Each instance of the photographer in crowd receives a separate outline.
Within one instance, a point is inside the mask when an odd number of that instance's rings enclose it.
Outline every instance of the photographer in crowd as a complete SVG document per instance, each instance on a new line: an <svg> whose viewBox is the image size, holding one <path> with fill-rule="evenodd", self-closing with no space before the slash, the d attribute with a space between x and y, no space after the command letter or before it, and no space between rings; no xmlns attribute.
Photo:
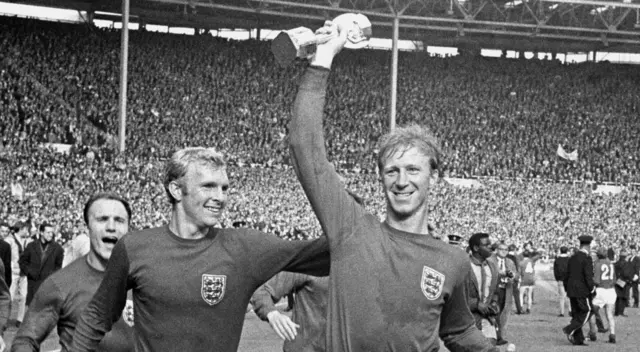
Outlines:
<svg viewBox="0 0 640 352"><path fill-rule="evenodd" d="M497 345L503 345L509 343L506 339L507 334L506 327L513 303L513 287L519 280L520 276L515 263L508 255L508 246L504 241L500 241L497 245L495 254L490 258L496 262L499 272L499 280L497 292L498 296L498 306L501 312L498 316Z"/></svg>

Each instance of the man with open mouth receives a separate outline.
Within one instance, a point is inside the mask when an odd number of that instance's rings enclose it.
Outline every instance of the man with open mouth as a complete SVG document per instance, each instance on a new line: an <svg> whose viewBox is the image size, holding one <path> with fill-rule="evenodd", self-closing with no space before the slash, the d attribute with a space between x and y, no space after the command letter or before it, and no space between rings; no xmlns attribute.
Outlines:
<svg viewBox="0 0 640 352"><path fill-rule="evenodd" d="M40 352L40 346L52 330L56 327L60 338L61 352L69 351L74 330L82 312L102 281L106 267L115 245L128 231L131 218L131 207L125 199L114 193L96 193L86 203L84 209L84 220L89 231L90 243L90 250L88 254L77 259L45 280L36 294L18 331L12 345L11 352ZM125 352L132 351L132 326L133 322L129 313L125 311L122 318L115 324L114 328L102 341L96 351ZM130 300L128 306L132 306Z"/></svg>

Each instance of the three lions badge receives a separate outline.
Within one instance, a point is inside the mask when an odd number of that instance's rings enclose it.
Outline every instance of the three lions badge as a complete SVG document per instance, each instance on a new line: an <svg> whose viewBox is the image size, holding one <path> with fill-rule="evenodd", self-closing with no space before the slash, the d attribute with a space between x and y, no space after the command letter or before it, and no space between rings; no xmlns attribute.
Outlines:
<svg viewBox="0 0 640 352"><path fill-rule="evenodd" d="M211 306L215 305L221 301L225 294L226 288L226 275L217 275L203 274L202 277L201 295L204 301Z"/></svg>
<svg viewBox="0 0 640 352"><path fill-rule="evenodd" d="M442 293L445 279L445 275L427 266L424 266L421 281L421 288L423 293L427 299L431 300L435 300L439 298Z"/></svg>

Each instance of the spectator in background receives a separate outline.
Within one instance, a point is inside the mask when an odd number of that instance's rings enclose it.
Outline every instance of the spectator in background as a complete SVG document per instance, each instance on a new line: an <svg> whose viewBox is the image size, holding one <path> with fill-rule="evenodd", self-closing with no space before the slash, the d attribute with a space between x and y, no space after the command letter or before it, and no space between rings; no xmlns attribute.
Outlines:
<svg viewBox="0 0 640 352"><path fill-rule="evenodd" d="M497 345L503 345L508 343L507 339L507 324L513 302L513 292L514 282L519 282L519 273L515 264L512 259L507 256L508 252L508 246L503 240L497 243L496 251L492 258L496 263L499 270L498 297L498 305L500 312L498 318L497 341Z"/></svg>
<svg viewBox="0 0 640 352"><path fill-rule="evenodd" d="M19 221L12 228L10 236L6 237L6 240L11 247L12 253L12 260L10 268L5 268L5 270L11 270L12 276L12 283L10 287L12 302L12 311L16 311L15 324L19 327L23 319L26 309L27 285L27 279L25 273L20 269L19 260L26 246L30 243L28 231L29 225L25 222Z"/></svg>
<svg viewBox="0 0 640 352"><path fill-rule="evenodd" d="M5 271L4 269L5 282L10 288L12 279L11 267L12 255L12 250L11 246L7 241L7 239L10 235L10 227L8 223L0 223L0 260L4 265Z"/></svg>
<svg viewBox="0 0 640 352"><path fill-rule="evenodd" d="M79 227L76 223L71 230L71 236L66 246L67 250L65 253L65 257L63 267L77 259L89 253L91 246L90 240L90 236L84 233L79 231Z"/></svg>
<svg viewBox="0 0 640 352"><path fill-rule="evenodd" d="M285 341L283 347L284 352L326 352L326 320L329 278L325 277L315 277L298 273L280 272L255 291L251 300L255 313L263 320L268 322L277 335ZM277 310L274 304L293 292L294 300L292 310L292 319Z"/></svg>
<svg viewBox="0 0 640 352"><path fill-rule="evenodd" d="M558 287L558 293L560 309L559 317L564 317L565 309L566 304L567 306L568 301L564 284L568 271L568 262L569 260L568 249L566 246L562 246L559 253L554 262L553 269L554 277L557 283ZM569 303L568 307L569 316L571 314L571 308Z"/></svg>
<svg viewBox="0 0 640 352"><path fill-rule="evenodd" d="M491 242L488 234L484 233L475 233L469 238L470 260L473 274L469 276L467 285L468 299L470 309L475 319L477 328L481 330L484 336L495 346L498 340L497 331L498 321L500 312L499 307L499 294L500 271L495 261L488 259L492 257Z"/></svg>
<svg viewBox="0 0 640 352"><path fill-rule="evenodd" d="M513 291L512 289L513 300L515 304L516 310L516 314L523 314L522 303L520 295L521 278L520 273L520 259L517 250L518 247L514 244L510 244L508 247L509 253L508 251L507 257L513 261L516 267L518 273L518 277L513 283ZM511 309L511 306L509 306L508 309Z"/></svg>
<svg viewBox="0 0 640 352"><path fill-rule="evenodd" d="M586 345L582 327L588 322L591 317L592 312L591 305L591 298L595 291L593 263L590 254L590 247L593 237L587 235L583 235L578 238L580 245L579 251L569 259L568 268L568 273L566 278L565 285L571 304L572 318L570 324L563 328L563 332L573 345Z"/></svg>
<svg viewBox="0 0 640 352"><path fill-rule="evenodd" d="M27 292L26 305L28 306L39 287L44 280L62 267L64 252L60 244L54 241L54 226L46 222L39 225L39 237L27 245L19 260L20 270L24 272L27 278Z"/></svg>
<svg viewBox="0 0 640 352"><path fill-rule="evenodd" d="M632 269L633 267L634 278L630 286L630 293L633 298L633 308L638 308L640 299L639 287L640 281L640 256L638 256L638 252L637 247L634 243L629 247L630 251L630 255L626 258L631 264Z"/></svg>
<svg viewBox="0 0 640 352"><path fill-rule="evenodd" d="M616 308L613 316L621 316L626 317L627 315L623 313L629 304L629 294L631 286L637 278L634 270L633 263L628 260L628 252L626 248L622 248L614 267L617 279L615 287L617 296L616 301Z"/></svg>
<svg viewBox="0 0 640 352"><path fill-rule="evenodd" d="M4 280L5 274L4 276L5 269L4 265L0 260L0 351L5 351L6 345L4 338L4 333L7 327L8 321L10 317L11 311L11 299L9 287Z"/></svg>

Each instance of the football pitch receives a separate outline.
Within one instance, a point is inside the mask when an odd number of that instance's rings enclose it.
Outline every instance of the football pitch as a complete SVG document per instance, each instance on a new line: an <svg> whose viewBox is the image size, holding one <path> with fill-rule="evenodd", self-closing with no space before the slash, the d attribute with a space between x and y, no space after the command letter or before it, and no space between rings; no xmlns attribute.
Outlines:
<svg viewBox="0 0 640 352"><path fill-rule="evenodd" d="M621 352L640 352L640 308L628 308L625 312L629 317L617 317L616 324L617 344L608 344L608 334L598 334L598 340L594 342L587 341L588 346L572 346L561 331L562 327L568 324L570 317L558 318L559 310L556 300L556 283L553 279L549 265L539 264L536 268L538 277L536 282L535 301L531 314L525 315L511 315L508 326L507 340L516 345L516 351L523 352L544 352L548 351L559 352L598 352L602 351ZM247 314L238 352L282 352L282 343L267 323L259 320L252 311ZM50 352L58 349L57 336L55 332L44 342L41 351ZM4 335L8 347L16 331L16 327L10 327ZM506 351L506 346L502 346L502 351ZM585 335L589 328L585 326ZM442 351L447 351L443 346Z"/></svg>

